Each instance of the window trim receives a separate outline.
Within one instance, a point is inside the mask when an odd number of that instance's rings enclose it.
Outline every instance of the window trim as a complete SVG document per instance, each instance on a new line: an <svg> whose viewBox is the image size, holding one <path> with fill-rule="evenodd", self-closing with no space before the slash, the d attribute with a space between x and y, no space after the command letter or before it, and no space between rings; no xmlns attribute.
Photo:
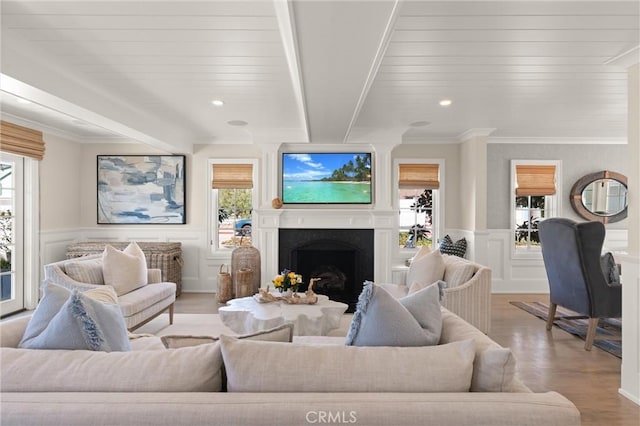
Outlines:
<svg viewBox="0 0 640 426"><path fill-rule="evenodd" d="M433 198L433 208L435 224L433 228L433 238L434 244L440 240L444 229L443 225L444 217L445 193L446 182L445 175L445 159L440 159L426 158L422 159L410 158L396 158L393 162L393 210L399 213L399 168L400 164L438 164L439 170L439 187L436 191ZM399 232L399 218L397 215L394 224L394 243L398 253L403 256L413 256L420 248L407 248L399 247L397 243Z"/></svg>
<svg viewBox="0 0 640 426"><path fill-rule="evenodd" d="M229 158L217 159L208 159L207 164L207 208L208 212L207 219L207 235L209 240L209 257L213 257L226 258L230 257L232 250L218 248L218 224L216 219L218 208L216 195L218 190L212 188L212 173L213 167L217 164L250 164L254 167L252 171L253 187L251 188L252 204L252 211L255 212L258 201L259 188L258 171L257 167L258 163L257 159L251 159ZM252 222L254 222L255 216L252 212ZM255 233L252 233L252 238L254 238Z"/></svg>
<svg viewBox="0 0 640 426"><path fill-rule="evenodd" d="M555 165L555 183L556 191L554 195L547 195L545 202L545 210L547 214L546 218L554 217L558 217L562 215L562 160L522 160L512 159L510 166L510 196L509 200L510 212L510 225L509 232L511 259L542 259L542 254L540 248L533 248L525 250L516 248L515 239L516 220L515 216L516 188L516 166L521 165Z"/></svg>

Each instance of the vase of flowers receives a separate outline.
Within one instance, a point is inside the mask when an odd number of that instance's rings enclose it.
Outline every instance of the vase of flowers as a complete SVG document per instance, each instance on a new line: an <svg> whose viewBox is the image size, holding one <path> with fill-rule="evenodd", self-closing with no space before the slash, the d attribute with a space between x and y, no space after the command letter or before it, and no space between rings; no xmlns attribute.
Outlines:
<svg viewBox="0 0 640 426"><path fill-rule="evenodd" d="M292 271L285 269L278 275L276 275L272 281L276 289L281 293L288 293L285 295L290 295L297 292L299 286L302 281L302 276Z"/></svg>

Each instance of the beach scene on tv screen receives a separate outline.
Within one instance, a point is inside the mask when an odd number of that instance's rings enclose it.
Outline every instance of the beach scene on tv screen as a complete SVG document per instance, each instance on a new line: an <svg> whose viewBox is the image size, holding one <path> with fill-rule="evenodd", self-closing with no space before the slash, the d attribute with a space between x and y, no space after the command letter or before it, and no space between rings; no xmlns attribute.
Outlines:
<svg viewBox="0 0 640 426"><path fill-rule="evenodd" d="M371 203L371 153L284 153L282 165L283 178L282 187L284 203L343 203L348 204Z"/></svg>

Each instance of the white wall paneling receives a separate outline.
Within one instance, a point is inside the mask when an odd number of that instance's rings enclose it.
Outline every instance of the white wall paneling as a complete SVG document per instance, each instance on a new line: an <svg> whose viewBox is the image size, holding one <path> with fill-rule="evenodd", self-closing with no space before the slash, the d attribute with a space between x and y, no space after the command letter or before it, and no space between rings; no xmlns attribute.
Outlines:
<svg viewBox="0 0 640 426"><path fill-rule="evenodd" d="M120 227L103 227L72 230L43 231L40 235L41 247L41 274L43 274L42 265L66 258L67 245L78 242L106 241L182 242L182 247L184 264L182 270L183 292L214 292L216 288L217 276L220 264L225 263L224 259L219 260L207 259L208 247L205 229L184 229L174 228L163 230L156 227L147 228L141 227L132 228Z"/></svg>
<svg viewBox="0 0 640 426"><path fill-rule="evenodd" d="M640 257L625 255L617 255L616 260L620 261L622 269L621 281L623 285L622 308L623 325L622 330L623 351L622 356L620 393L640 406L640 338L640 311L638 307L640 303Z"/></svg>
<svg viewBox="0 0 640 426"><path fill-rule="evenodd" d="M484 251L484 261L478 260L482 256L479 252L474 259L480 263L484 263L492 269L493 293L548 293L549 289L542 256L531 258L521 258L515 259L511 257L512 232L508 229L490 229L483 238L486 242L483 249L478 249L480 253ZM608 250L615 252L614 248L620 250L626 248L626 230L612 229L607 229L604 246Z"/></svg>

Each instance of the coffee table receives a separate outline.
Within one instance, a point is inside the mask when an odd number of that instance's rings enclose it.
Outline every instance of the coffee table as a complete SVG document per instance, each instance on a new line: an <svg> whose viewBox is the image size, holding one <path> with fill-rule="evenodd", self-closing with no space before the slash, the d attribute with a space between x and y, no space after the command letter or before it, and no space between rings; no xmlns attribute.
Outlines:
<svg viewBox="0 0 640 426"><path fill-rule="evenodd" d="M318 295L318 302L313 305L288 304L282 301L266 303L260 303L252 297L247 297L229 300L227 305L219 308L219 315L222 322L233 331L240 334L246 334L268 329L279 326L287 322L294 323L294 334L299 336L326 335L330 331L339 327L342 316L348 308L347 304L330 300L326 295Z"/></svg>

